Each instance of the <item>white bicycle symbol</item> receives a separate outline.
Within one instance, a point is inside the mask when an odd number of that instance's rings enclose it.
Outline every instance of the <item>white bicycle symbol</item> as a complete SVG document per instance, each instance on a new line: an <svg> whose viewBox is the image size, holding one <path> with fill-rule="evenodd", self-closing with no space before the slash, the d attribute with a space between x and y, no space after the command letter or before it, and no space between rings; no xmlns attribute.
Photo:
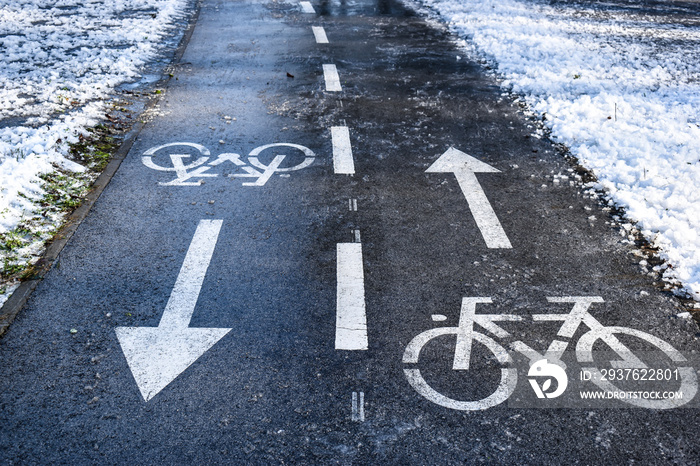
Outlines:
<svg viewBox="0 0 700 466"><path fill-rule="evenodd" d="M260 146L252 150L248 156L249 165L242 161L240 154L230 153L222 153L214 160L209 162L211 153L207 148L199 144L187 142L174 142L151 148L143 154L142 161L145 166L158 171L175 172L176 179L168 182L158 182L162 186L200 186L203 182L203 178L219 176L207 171L225 162L230 162L246 172L228 175L233 178L256 178L255 182L244 182L242 186L264 186L273 174L290 172L300 170L309 166L315 161L315 153L308 148L297 144L287 143L277 143ZM294 166L286 167L281 166L287 155L281 154L276 154L267 166L260 161L260 153L273 148L285 147L300 151L304 156L303 160ZM189 164L185 164L184 159L189 159L192 155L179 153L168 154L173 165L169 167L156 164L153 158L156 153L165 149L178 146L193 148L200 156Z"/></svg>
<svg viewBox="0 0 700 466"><path fill-rule="evenodd" d="M605 302L600 296L587 297L573 297L547 298L550 303L573 303L573 309L567 314L537 314L532 316L534 321L559 321L563 322L557 334L562 340L554 339L543 356L520 340L512 343L511 348L534 362L539 360L560 361L571 339L581 324L585 324L590 330L580 337L576 346L576 357L579 363L594 363L593 346L599 340L605 343L621 360L610 362L615 369L648 367L617 338L617 333L642 339L659 350L674 363L681 365L678 369L681 383L679 390L683 392L683 399L623 399L628 403L641 407L655 409L667 409L680 406L693 400L698 388L696 370L688 364L686 358L668 343L650 334L631 328L615 326L604 326L587 311L592 304ZM493 303L490 297L468 297L463 298L458 326L434 328L420 333L406 347L403 357L404 364L418 364L422 348L434 338L445 335L455 335L456 339L452 370L469 371L472 346L474 341L484 345L502 365L512 364L513 360L507 351L491 337L473 330L475 323L498 338L508 338L511 334L495 323L501 321L523 321L523 316L514 315L476 314L476 303ZM429 400L441 406L457 410L484 410L504 402L512 395L517 383L517 370L513 367L502 367L499 386L492 394L480 400L468 401L455 400L438 392L429 386L418 368L405 368L404 372L411 386L420 394ZM603 390L617 391L616 387L602 376L598 368L585 367L581 370L589 371L593 376L591 381ZM441 315L433 315L433 320L440 321L446 318Z"/></svg>

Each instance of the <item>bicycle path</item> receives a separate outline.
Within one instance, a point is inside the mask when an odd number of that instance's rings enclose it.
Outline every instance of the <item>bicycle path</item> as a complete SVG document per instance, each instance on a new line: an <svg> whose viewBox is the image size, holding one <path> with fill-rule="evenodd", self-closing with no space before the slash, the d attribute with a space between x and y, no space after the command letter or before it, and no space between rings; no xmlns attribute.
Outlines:
<svg viewBox="0 0 700 466"><path fill-rule="evenodd" d="M470 411L440 404L416 390L405 370L419 368L426 384L450 400L482 400L498 389L503 372L485 349L491 340L505 348L517 340L543 354L553 340L562 340L572 350L588 329L582 323L565 339L558 323L532 321L532 314L570 314L574 297L596 297L587 310L602 326L637 329L688 355L698 350L696 323L680 316L680 303L660 290L606 210L575 181L575 171L548 140L532 137L535 127L478 64L457 46L445 30L396 1L203 1L196 29L157 108L107 188L0 343L0 458L9 463L372 463L379 460L409 464L478 462L549 463L691 462L700 457L696 443L699 424L694 407L660 410L631 407L524 407L506 399ZM404 354L411 340L431 328L457 327L465 303L474 303L476 314L515 315L523 319L475 323L478 343L472 346L469 369L452 370L461 340L451 332L422 346L418 365ZM633 351L657 351L647 340L617 335ZM528 373L518 369L518 384L529 391Z"/></svg>

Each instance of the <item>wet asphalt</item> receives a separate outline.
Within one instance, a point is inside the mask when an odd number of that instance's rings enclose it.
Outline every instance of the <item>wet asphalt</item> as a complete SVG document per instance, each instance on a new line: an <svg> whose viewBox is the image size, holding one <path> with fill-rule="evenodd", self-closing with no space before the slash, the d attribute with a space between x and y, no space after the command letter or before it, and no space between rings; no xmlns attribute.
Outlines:
<svg viewBox="0 0 700 466"><path fill-rule="evenodd" d="M377 464L529 463L548 464L695 463L700 457L700 424L695 407L664 410L637 408L522 408L505 402L484 410L460 411L435 404L415 391L405 377L404 349L415 336L432 327L457 324L463 297L490 297L493 304L478 304L478 313L520 315L568 312L567 305L548 303L547 297L600 296L606 302L593 304L590 312L604 325L630 327L656 336L689 355L698 350L696 323L676 316L683 310L677 300L660 289L659 279L639 264L639 253L613 222L613 213L576 181L577 168L548 139L533 136L537 126L499 86L483 64L458 47L445 28L394 0L314 1L315 13L304 13L297 2L204 0L194 32L157 106L115 176L0 343L0 460L5 464ZM203 220L223 221L189 327L232 329L168 385L145 402L115 334L116 327L157 327L198 225ZM362 243L368 350L336 350L337 243ZM513 248L488 248L454 174L425 172L451 146L499 170L476 175ZM426 352L425 381L453 400L481 399L499 384L492 365L474 367L469 378L451 368L455 340L445 337ZM255 178L231 177L255 168L248 154L268 144L296 144L313 151L312 165L293 171L277 171L261 186L248 186ZM348 126L355 167L354 175L334 174L331 126ZM557 326L502 322L512 336L543 352L556 336ZM145 153L156 167L172 168L175 153L185 165L207 156L205 176L192 176L189 186L163 185L177 179L176 171L157 170L143 163ZM283 153L280 169L301 165L305 156L297 147L277 146L259 151L257 172ZM324 82L323 64L336 64L342 91L328 92ZM311 26L323 26L330 43L317 44ZM353 395L364 402L353 416ZM433 314L445 315L446 322L432 322Z"/></svg>

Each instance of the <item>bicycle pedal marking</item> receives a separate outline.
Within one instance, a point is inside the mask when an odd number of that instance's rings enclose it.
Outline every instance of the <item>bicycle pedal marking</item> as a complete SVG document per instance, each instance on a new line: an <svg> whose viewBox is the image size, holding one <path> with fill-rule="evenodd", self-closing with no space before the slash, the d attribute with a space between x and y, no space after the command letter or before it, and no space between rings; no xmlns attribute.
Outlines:
<svg viewBox="0 0 700 466"><path fill-rule="evenodd" d="M458 326L441 326L423 331L411 340L404 351L402 362L415 367L404 367L404 373L408 382L421 396L438 405L454 410L481 410L491 408L509 399L517 385L518 371L510 354L497 340L511 337L510 333L494 322L510 322L514 324L524 321L524 316L507 314L477 314L477 304L482 306L493 303L490 297L465 297L462 301ZM532 322L559 321L561 326L546 351L542 354L521 341L511 342L509 346L512 352L522 355L529 361L528 381L538 398L551 399L561 396L567 389L566 365L561 359L581 325L587 328L575 344L574 356L580 365L593 376L586 379L602 390L619 391L617 387L600 375L599 369L587 366L594 362L593 349L597 342L602 342L618 360L609 361L613 368L644 368L648 367L637 355L618 339L617 334L637 338L652 346L667 360L682 366L678 368L680 385L678 391L683 393L683 398L657 399L631 398L619 398L624 402L639 407L653 409L670 409L689 403L698 392L697 372L680 352L664 340L639 330L618 326L605 326L590 313L590 307L595 303L604 303L600 296L566 296L562 297L547 297L548 303L572 305L568 313L532 314ZM434 389L425 378L418 366L422 350L431 340L441 337L452 337L454 342L454 355L452 369L467 378L475 373L470 371L471 350L474 340L490 351L500 366L501 376L497 387L491 394L479 400L461 400L452 398ZM442 314L432 314L431 319L435 322L444 322L449 318ZM536 381L538 377L545 377L540 386ZM558 384L552 386L552 376ZM480 329L475 330L475 323Z"/></svg>
<svg viewBox="0 0 700 466"><path fill-rule="evenodd" d="M234 153L222 153L212 160L211 153L207 148L200 144L188 142L173 142L150 148L142 154L142 163L152 170L175 173L176 179L157 183L161 186L201 186L206 178L216 178L220 174L210 172L221 165L232 164L236 169L243 172L229 174L228 178L251 178L256 180L243 182L242 186L264 186L274 174L278 174L282 177L288 177L290 172L297 171L311 166L316 159L315 153L310 149L302 145L290 143L276 143L260 146L252 150L247 156L248 164L241 159L241 155ZM285 167L283 164L289 155L276 153L280 147L303 153L303 160L295 165ZM160 152L166 152L170 165L159 165L153 158ZM267 165L259 159L263 151L272 151L276 154ZM193 156L189 154L177 153L177 147L188 149L197 153L192 161Z"/></svg>

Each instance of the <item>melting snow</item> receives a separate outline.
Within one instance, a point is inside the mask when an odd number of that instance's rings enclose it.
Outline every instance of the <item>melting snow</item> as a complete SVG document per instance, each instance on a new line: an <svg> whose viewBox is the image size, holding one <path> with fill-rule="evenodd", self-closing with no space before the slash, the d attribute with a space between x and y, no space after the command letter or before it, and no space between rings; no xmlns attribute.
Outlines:
<svg viewBox="0 0 700 466"><path fill-rule="evenodd" d="M682 283L695 299L700 298L700 102L700 30L697 11L685 12L685 25L672 18L631 7L606 10L604 5L594 8L581 3L555 3L521 0L421 0L434 9L459 37L466 39L463 44L495 63L505 88L523 96L531 109L546 117L545 124L551 129L553 138L567 145L582 164L594 172L613 201L624 208L648 240L661 248L661 253L671 266L665 272L665 279Z"/></svg>
<svg viewBox="0 0 700 466"><path fill-rule="evenodd" d="M37 207L29 200L42 197L39 174L53 171L54 165L76 172L83 171L82 167L66 159L69 142L77 142L79 134L98 123L105 113L105 101L118 85L137 79L143 66L155 57L163 42L173 35L172 26L177 19L183 18L187 0L0 0L0 234L12 230L24 218L31 217ZM0 306L6 297L0 290Z"/></svg>

